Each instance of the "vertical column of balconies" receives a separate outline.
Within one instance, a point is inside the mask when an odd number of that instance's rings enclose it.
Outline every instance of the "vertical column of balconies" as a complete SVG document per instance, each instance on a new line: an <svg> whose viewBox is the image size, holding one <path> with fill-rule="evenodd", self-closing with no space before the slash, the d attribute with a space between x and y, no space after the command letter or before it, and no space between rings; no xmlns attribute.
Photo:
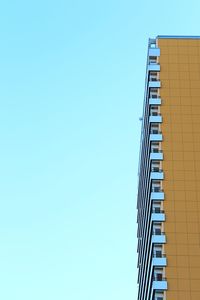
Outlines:
<svg viewBox="0 0 200 300"><path fill-rule="evenodd" d="M149 90L149 98L150 114L149 121L151 125L150 139L151 147L150 157L152 169L151 178L152 182L151 185L152 189L151 194L151 202L152 212L151 216L152 226L152 255L152 263L151 261L152 269L152 275L150 293L150 300L159 300L166 299L165 291L167 288L167 281L165 277L165 268L167 264L166 256L164 250L164 245L166 242L166 238L164 230L165 215L164 210L164 192L162 188L162 182L164 178L164 174L162 168L163 153L162 152L162 145L163 137L161 129L162 127L162 116L160 113L160 108L162 104L162 101L160 97L160 93L161 83L159 79L159 72L155 72L155 68L152 68L151 63L149 66ZM149 48L149 57L155 53L156 55L156 50ZM152 72L153 74L153 79L152 76Z"/></svg>
<svg viewBox="0 0 200 300"><path fill-rule="evenodd" d="M144 283L143 277L145 277L145 274L143 266L145 265L145 258L144 254L149 246L149 243L145 242L148 238L146 233L148 228L148 224L147 220L149 213L149 206L146 200L149 198L150 188L149 180L150 176L150 162L147 158L149 155L149 108L147 100L146 102L147 97L148 87L148 81L146 81L145 101L144 105L143 118L142 134L141 143L140 167L139 185L138 192L138 264L139 268L138 277L138 281L140 282L139 289ZM140 295L138 298L140 299Z"/></svg>
<svg viewBox="0 0 200 300"><path fill-rule="evenodd" d="M150 190L150 162L148 158L149 156L149 116L148 93L149 88L148 85L148 80L146 80L146 84L145 99L143 116L142 137L141 142L142 142L140 162L140 174L139 178L138 199L138 264L139 270L138 274L139 290L138 299L144 299L143 295L144 287L145 286L149 271L145 266L149 265L148 261L149 257L144 254L150 251L149 249L150 243L149 241L151 237L148 229L149 225L150 217L150 206L148 202L149 198Z"/></svg>
<svg viewBox="0 0 200 300"><path fill-rule="evenodd" d="M164 252L164 245L166 241L164 230L165 215L163 202L164 198L164 192L162 189L162 182L164 178L164 174L162 168L163 153L162 152L162 142L163 138L161 130L162 118L160 112L161 100L159 94L159 90L161 86L159 75L160 67L158 60L160 50L155 46L153 48L154 42L150 41L150 46L148 52L148 59L146 83L146 87L142 131L143 131L141 152L140 157L140 168L138 194L138 269L139 267L138 278L139 287L138 296L138 300L151 300L155 299L158 300L165 299L164 291L167 289L167 283L164 275L167 262Z"/></svg>
<svg viewBox="0 0 200 300"><path fill-rule="evenodd" d="M151 206L149 202L150 198L150 191L151 185L150 172L149 149L149 105L148 101L149 95L149 82L147 78L146 83L146 87L144 108L143 119L143 133L141 157L140 162L141 162L139 186L139 191L138 198L139 202L138 209L138 235L139 241L138 246L139 258L138 262L139 268L139 273L138 280L140 284L139 287L139 299L144 299L143 293L144 287L149 280L149 268L145 268L150 264L149 260L149 256L145 255L145 253L151 253L150 245L151 235L151 231L149 230L151 218L150 217L151 211ZM151 62L154 71L159 70L159 66L156 63L155 57L151 58ZM155 74L150 74L152 81L155 81L155 85L159 86L155 79ZM154 89L150 92L155 92ZM155 133L155 127L154 129L154 135ZM149 76L149 69L148 72ZM150 85L153 86L153 84Z"/></svg>

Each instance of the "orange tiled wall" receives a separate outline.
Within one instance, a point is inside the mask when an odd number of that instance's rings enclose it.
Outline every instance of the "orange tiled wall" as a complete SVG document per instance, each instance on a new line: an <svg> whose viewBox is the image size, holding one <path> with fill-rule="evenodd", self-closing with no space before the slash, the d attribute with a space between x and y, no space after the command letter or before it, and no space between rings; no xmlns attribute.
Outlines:
<svg viewBox="0 0 200 300"><path fill-rule="evenodd" d="M160 63L161 67L160 78L162 86L160 92L162 100L162 104L161 111L163 118L162 130L164 139L162 145L164 156L163 169L165 173L164 185L165 195L164 208L166 215L165 229L167 240L165 247L168 263L166 270L166 275L168 283L167 299L174 300L200 300L200 40L180 39L158 39L158 45L161 50Z"/></svg>

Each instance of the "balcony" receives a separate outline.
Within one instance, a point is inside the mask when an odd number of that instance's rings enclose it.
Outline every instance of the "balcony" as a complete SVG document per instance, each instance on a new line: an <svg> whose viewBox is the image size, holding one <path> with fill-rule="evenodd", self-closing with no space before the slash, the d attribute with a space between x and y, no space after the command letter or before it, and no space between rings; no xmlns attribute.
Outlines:
<svg viewBox="0 0 200 300"><path fill-rule="evenodd" d="M163 160L163 154L162 150L158 149L155 149L155 148L151 150L150 156L150 160Z"/></svg>
<svg viewBox="0 0 200 300"><path fill-rule="evenodd" d="M149 81L149 88L160 88L161 86L161 84L159 80L155 81Z"/></svg>
<svg viewBox="0 0 200 300"><path fill-rule="evenodd" d="M147 298L152 300L155 299L153 295L155 294L155 290L159 291L159 293L160 293L165 290L167 290L168 287L166 278L162 278L162 280L156 280L156 278L153 278L152 287L150 294L150 298ZM161 298L161 299L165 299L163 298L165 297Z"/></svg>
<svg viewBox="0 0 200 300"><path fill-rule="evenodd" d="M151 64L148 64L148 71L160 71L160 64L157 63L153 64L149 63Z"/></svg>
<svg viewBox="0 0 200 300"><path fill-rule="evenodd" d="M160 210L159 212L155 210L153 210L151 216L151 221L161 222L165 221L165 215L164 211Z"/></svg>
<svg viewBox="0 0 200 300"><path fill-rule="evenodd" d="M164 174L162 170L158 168L154 168L151 170L150 179L163 180L164 178Z"/></svg>
<svg viewBox="0 0 200 300"><path fill-rule="evenodd" d="M162 244L166 243L166 237L165 233L161 232L161 234L155 234L155 231L152 236L152 243L157 243Z"/></svg>
<svg viewBox="0 0 200 300"><path fill-rule="evenodd" d="M152 286L153 290L167 290L167 282L166 278L162 278L162 280L156 280L156 278L153 279L153 284Z"/></svg>
<svg viewBox="0 0 200 300"><path fill-rule="evenodd" d="M163 253L160 257L156 256L153 256L152 261L152 265L155 266L159 266L157 267L161 266L165 267L167 264L167 260L165 255Z"/></svg>
<svg viewBox="0 0 200 300"><path fill-rule="evenodd" d="M162 116L158 114L160 113L154 114L156 113L152 114L151 114L149 118L149 122L152 123L162 123Z"/></svg>
<svg viewBox="0 0 200 300"><path fill-rule="evenodd" d="M152 201L155 200L159 200L163 201L164 199L164 192L163 191L157 192L152 191L150 197L150 198Z"/></svg>
<svg viewBox="0 0 200 300"><path fill-rule="evenodd" d="M151 97L151 94L149 100L149 105L161 105L161 98L159 98L156 94L155 96L157 97Z"/></svg>
<svg viewBox="0 0 200 300"><path fill-rule="evenodd" d="M158 58L160 55L160 49L158 48L149 48L149 52L148 55L153 57L157 56Z"/></svg>
<svg viewBox="0 0 200 300"><path fill-rule="evenodd" d="M150 141L162 141L163 139L162 133L159 131L158 130L156 134L156 130L154 134L153 132L151 133L150 134Z"/></svg>

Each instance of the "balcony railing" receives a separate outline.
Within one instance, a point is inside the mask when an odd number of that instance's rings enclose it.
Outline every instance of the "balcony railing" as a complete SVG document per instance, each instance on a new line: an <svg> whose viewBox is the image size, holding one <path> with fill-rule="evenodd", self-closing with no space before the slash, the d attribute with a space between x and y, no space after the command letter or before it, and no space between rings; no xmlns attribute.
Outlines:
<svg viewBox="0 0 200 300"><path fill-rule="evenodd" d="M149 63L150 65L155 64L159 63L156 61L158 60L153 60L149 59Z"/></svg>
<svg viewBox="0 0 200 300"><path fill-rule="evenodd" d="M153 254L152 257L155 258L165 258L166 256L166 254L162 253L156 253L158 254Z"/></svg>
<svg viewBox="0 0 200 300"><path fill-rule="evenodd" d="M151 96L149 96L149 105L161 105L161 98L159 97L155 98L151 98Z"/></svg>
<svg viewBox="0 0 200 300"><path fill-rule="evenodd" d="M153 134L162 134L162 132L156 129L151 129L150 133Z"/></svg>
<svg viewBox="0 0 200 300"><path fill-rule="evenodd" d="M166 278L161 275L163 274L158 274L158 275L153 277L153 281L167 281L167 279Z"/></svg>
<svg viewBox="0 0 200 300"><path fill-rule="evenodd" d="M161 113L155 111L151 111L150 114L150 116L161 116Z"/></svg>
<svg viewBox="0 0 200 300"><path fill-rule="evenodd" d="M165 235L165 232L163 232L159 230L153 230L153 235Z"/></svg>
<svg viewBox="0 0 200 300"><path fill-rule="evenodd" d="M150 76L149 81L159 81L159 78L155 77L151 77Z"/></svg>
<svg viewBox="0 0 200 300"><path fill-rule="evenodd" d="M160 187L152 187L152 190L150 191L155 192L163 192L163 189Z"/></svg>
<svg viewBox="0 0 200 300"><path fill-rule="evenodd" d="M167 290L167 279L163 277L162 276L162 280L158 280L155 278L154 277L152 288L154 289L152 290L157 290L161 291L163 290Z"/></svg>
<svg viewBox="0 0 200 300"><path fill-rule="evenodd" d="M164 300L164 295L162 296L156 296L155 294L154 300Z"/></svg>
<svg viewBox="0 0 200 300"><path fill-rule="evenodd" d="M160 173L164 171L158 167L152 167L151 170L151 172L159 172Z"/></svg>
<svg viewBox="0 0 200 300"><path fill-rule="evenodd" d="M163 151L161 149L153 148L151 149L151 153L162 153Z"/></svg>
<svg viewBox="0 0 200 300"><path fill-rule="evenodd" d="M151 94L150 93L149 98L159 98L159 95L157 94Z"/></svg>
<svg viewBox="0 0 200 300"><path fill-rule="evenodd" d="M162 211L160 208L153 208L152 211L152 213L165 213L163 209Z"/></svg>

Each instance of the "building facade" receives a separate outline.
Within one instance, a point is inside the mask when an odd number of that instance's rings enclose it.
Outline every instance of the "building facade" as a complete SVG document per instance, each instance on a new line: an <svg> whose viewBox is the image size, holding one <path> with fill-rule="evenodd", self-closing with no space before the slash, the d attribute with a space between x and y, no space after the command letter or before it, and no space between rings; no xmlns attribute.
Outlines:
<svg viewBox="0 0 200 300"><path fill-rule="evenodd" d="M147 62L144 103L141 138L139 170L138 198L137 202L138 218L138 300L200 300L200 37L190 36L157 36L157 39L149 39Z"/></svg>

